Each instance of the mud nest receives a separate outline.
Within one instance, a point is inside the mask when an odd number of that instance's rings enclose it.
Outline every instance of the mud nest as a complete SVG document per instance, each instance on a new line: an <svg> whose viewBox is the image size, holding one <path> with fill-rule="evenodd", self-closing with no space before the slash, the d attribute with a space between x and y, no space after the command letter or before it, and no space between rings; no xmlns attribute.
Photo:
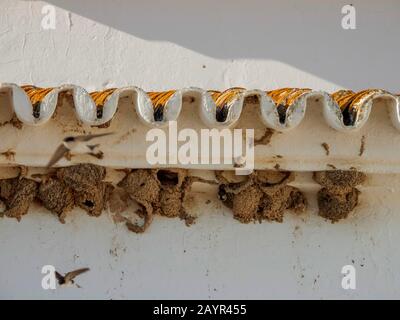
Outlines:
<svg viewBox="0 0 400 320"><path fill-rule="evenodd" d="M271 221L282 222L285 210L291 210L297 213L303 213L307 206L307 201L304 195L296 188L287 184L295 178L293 174L289 172L271 171L257 171L248 176L243 177L241 181L231 173L222 171L216 173L217 179L219 183L219 199L228 207L232 209L234 218L243 223L266 220Z"/></svg>
<svg viewBox="0 0 400 320"><path fill-rule="evenodd" d="M1 214L8 217L15 218L20 221L22 216L28 213L29 208L31 204L34 200L37 194L38 188L38 184L34 181L29 179L17 177L10 179L0 180L0 200L5 203L6 210Z"/></svg>
<svg viewBox="0 0 400 320"><path fill-rule="evenodd" d="M54 172L43 178L40 184L37 197L44 207L58 216L59 220L64 224L67 213L77 206L83 209L91 216L100 216L103 211L107 206L108 199L113 188L111 184L103 181L106 175L106 169L102 167L90 164L79 164L79 165L57 169Z"/></svg>
<svg viewBox="0 0 400 320"><path fill-rule="evenodd" d="M345 218L355 209L358 203L358 197L361 192L355 187L361 184L366 180L366 175L360 172L349 170L351 171L334 170L336 171L323 171L314 173L314 180L324 187L317 193L317 198L319 209L319 215L329 220L333 223Z"/></svg>
<svg viewBox="0 0 400 320"><path fill-rule="evenodd" d="M290 185L294 178L294 173L275 170L256 171L247 176L236 176L234 171L215 171L216 181L211 181L189 175L186 169L138 169L128 171L123 179L115 186L106 181L106 168L90 164L80 164L75 166L57 169L40 176L40 181L35 181L22 176L10 179L0 180L0 199L5 208L1 215L20 220L23 215L27 214L31 204L37 200L64 223L67 215L74 207L80 207L91 216L99 216L109 206L111 212L115 213L114 218L119 214L119 222L124 222L130 231L143 233L151 224L155 215L183 219L188 226L195 221L195 217L190 215L185 208L185 202L189 202L188 196L194 182L213 184L218 185L218 198L232 210L234 218L243 223L262 220L282 222L285 211L290 210L296 213L303 213L307 207L307 200L300 190ZM319 215L334 222L347 217L358 204L359 191L356 186L362 184L366 178L365 174L355 171L336 171L323 171L314 173L314 180L322 186L317 195ZM131 202L137 203L140 208L136 213L144 220L139 224L120 214L127 210Z"/></svg>
<svg viewBox="0 0 400 320"><path fill-rule="evenodd" d="M128 195L130 199L138 203L141 208L137 213L143 218L143 223L140 225L131 221L126 218L126 224L129 230L138 233L144 232L152 222L154 215L159 215L171 218L178 217L184 220L187 225L193 224L195 218L187 213L184 207L185 200L194 182L202 182L213 183L199 178L189 176L187 170L181 169L156 170L146 169L140 169L129 172L122 181L118 183L115 193L120 195L113 200L122 203L127 201L122 198L124 198L124 193Z"/></svg>
<svg viewBox="0 0 400 320"><path fill-rule="evenodd" d="M65 223L65 218L67 213L73 209L75 205L74 193L72 189L64 182L54 178L51 178L46 181L43 181L39 187L38 198L42 203L45 208L54 213L59 217L60 222Z"/></svg>

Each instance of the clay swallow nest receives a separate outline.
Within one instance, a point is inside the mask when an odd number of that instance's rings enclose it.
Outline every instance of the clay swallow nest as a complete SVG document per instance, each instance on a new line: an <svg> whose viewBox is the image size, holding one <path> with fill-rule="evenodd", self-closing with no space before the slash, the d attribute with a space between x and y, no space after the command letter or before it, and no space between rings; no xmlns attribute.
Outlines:
<svg viewBox="0 0 400 320"><path fill-rule="evenodd" d="M184 203L193 183L198 182L215 184L215 182L205 180L199 177L188 176L188 171L183 169L140 169L125 171L126 173L122 180L115 184L105 180L107 173L104 167L91 164L81 164L73 166L56 169L47 174L36 176L32 179L21 176L15 178L0 180L0 200L5 204L5 211L1 214L20 221L23 215L27 214L31 204L35 201L59 217L60 223L65 223L66 216L74 207L79 207L87 212L91 216L100 216L104 210L109 209L120 222L125 222L129 230L138 233L144 232L152 222L154 215L159 215L167 217L178 217L184 220L187 225L193 224L194 218L184 209ZM143 218L143 224L135 223L129 217L125 217L121 214L129 211L131 202L135 202L140 208L136 212L139 217Z"/></svg>
<svg viewBox="0 0 400 320"><path fill-rule="evenodd" d="M290 172L272 171L256 171L248 176L235 176L229 172L217 172L216 175L219 182L219 189L218 194L221 201L228 207L232 209L234 218L243 223L247 223L253 221L260 221L264 220L282 222L285 210L291 210L296 213L301 213L305 211L307 206L307 200L300 190L287 184L294 180L294 174Z"/></svg>
<svg viewBox="0 0 400 320"><path fill-rule="evenodd" d="M36 201L59 218L60 222L65 223L65 218L73 208L78 207L85 211L91 216L99 216L108 209L112 214L115 222L124 222L129 230L136 233L142 233L147 230L156 215L172 218L181 218L187 226L192 224L196 217L191 214L187 204L192 200L190 195L194 182L213 185L220 201L232 210L234 218L243 223L267 221L282 222L286 210L299 214L307 210L307 200L301 190L289 184L295 180L295 173L275 170L258 170L246 176L235 175L234 171L215 171L215 179L208 180L190 175L187 169L142 169L124 170L123 176L116 182L108 181L106 168L91 164L80 164L74 166L55 169L46 174L36 175L28 178L23 175L14 178L0 180L0 199L6 209L1 214L19 220L29 211L31 204ZM319 215L333 222L346 218L358 204L359 190L355 187L365 181L365 174L355 171L335 171L314 172L314 180L322 186L317 195ZM144 221L139 223L132 218L133 204L138 208L134 213Z"/></svg>
<svg viewBox="0 0 400 320"><path fill-rule="evenodd" d="M323 187L318 191L317 196L319 211L319 215L333 222L336 222L347 217L355 208L358 204L360 191L355 187L361 184L366 180L366 176L364 173L353 170L346 171L336 170L332 171L326 171L314 172L313 179Z"/></svg>
<svg viewBox="0 0 400 320"><path fill-rule="evenodd" d="M133 200L141 207L137 212L139 216L143 218L143 222L141 225L134 223L126 217L122 217L121 220L126 222L128 229L136 233L142 233L149 227L155 215L159 215L171 218L178 217L185 221L186 225L191 225L194 221L195 217L191 216L185 208L184 204L194 182L199 182L211 184L215 182L205 180L199 177L193 177L188 175L188 171L184 169L139 169L130 171L118 184L110 202L110 210L116 214L120 214L128 209L129 200Z"/></svg>
<svg viewBox="0 0 400 320"><path fill-rule="evenodd" d="M36 200L47 209L58 216L60 222L65 223L65 218L68 212L76 206L80 207L92 216L99 216L105 208L113 187L110 183L103 181L106 175L106 169L99 166L88 164L81 164L79 165L57 169L45 175L31 179L21 176L9 179L0 180L0 200L4 202L6 208L3 214L8 217L15 218L20 221L23 215L27 214L31 203Z"/></svg>

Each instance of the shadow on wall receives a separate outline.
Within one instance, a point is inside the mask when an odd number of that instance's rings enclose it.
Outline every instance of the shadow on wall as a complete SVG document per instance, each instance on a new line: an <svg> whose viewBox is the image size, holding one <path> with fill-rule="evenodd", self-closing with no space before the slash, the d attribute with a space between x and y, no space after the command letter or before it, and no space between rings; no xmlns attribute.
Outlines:
<svg viewBox="0 0 400 320"><path fill-rule="evenodd" d="M398 82L400 67L398 60L400 45L398 39L400 27L400 2L396 0L358 0L350 2L356 7L357 19L357 30L344 30L341 26L342 13L341 8L347 2L338 0L326 2L315 0L276 0L272 1L254 0L241 1L225 0L169 1L91 0L48 0L47 2L61 8L140 38L148 40L171 42L194 51L214 58L227 59L243 58L276 60L290 65L342 86L357 89L373 87L393 88L393 84Z"/></svg>

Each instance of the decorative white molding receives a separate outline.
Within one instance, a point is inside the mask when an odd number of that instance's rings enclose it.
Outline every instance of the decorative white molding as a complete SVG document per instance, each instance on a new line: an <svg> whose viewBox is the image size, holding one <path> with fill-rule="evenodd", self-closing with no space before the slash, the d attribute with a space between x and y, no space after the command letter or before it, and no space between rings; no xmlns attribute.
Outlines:
<svg viewBox="0 0 400 320"><path fill-rule="evenodd" d="M176 90L168 100L164 108L162 121L155 121L153 115L154 107L148 94L140 88L132 86L117 89L105 99L102 115L98 118L96 104L88 92L82 87L67 84L54 88L44 97L40 104L40 114L38 118L33 117L33 107L26 92L16 84L4 83L0 85L0 92L5 92L11 95L12 107L18 119L23 123L29 125L43 125L51 119L55 112L60 92L68 92L72 95L77 118L84 124L92 126L99 126L112 121L118 110L119 100L123 97L129 97L134 101L135 109L139 119L150 126L157 127L166 126L170 120L179 120L183 100L187 97L199 97L198 110L199 117L207 127L228 128L236 125L241 116L246 97L257 96L259 100L260 117L266 127L283 132L296 128L302 122L310 100L320 99L322 103L324 119L328 125L338 131L347 132L358 130L365 125L369 118L372 106L377 99L383 99L387 101L387 107L393 126L400 130L400 118L399 113L400 97L383 90L374 90L363 99L360 110L353 124L344 125L341 109L329 93L321 91L309 91L299 96L291 105L287 107L285 121L281 122L279 116L277 106L267 92L259 90L244 90L236 94L229 106L225 120L221 122L216 120L217 107L209 91L198 88L187 88Z"/></svg>

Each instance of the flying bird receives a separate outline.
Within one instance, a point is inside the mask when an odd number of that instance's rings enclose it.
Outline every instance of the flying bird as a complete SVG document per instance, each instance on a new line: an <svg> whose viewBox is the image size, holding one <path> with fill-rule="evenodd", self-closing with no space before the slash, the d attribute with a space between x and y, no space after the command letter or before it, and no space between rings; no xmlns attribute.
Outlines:
<svg viewBox="0 0 400 320"><path fill-rule="evenodd" d="M53 166L62 158L68 153L83 154L88 154L98 158L101 158L103 154L99 149L100 144L90 144L86 143L93 139L106 136L113 134L113 132L109 133L84 135L78 136L70 136L63 139L63 141L56 150L53 155L47 166L48 169Z"/></svg>
<svg viewBox="0 0 400 320"><path fill-rule="evenodd" d="M59 285L62 287L72 286L74 285L79 288L82 288L77 284L75 283L74 278L81 274L86 272L90 270L89 268L82 268L66 273L63 277L59 272L55 271L55 275Z"/></svg>

